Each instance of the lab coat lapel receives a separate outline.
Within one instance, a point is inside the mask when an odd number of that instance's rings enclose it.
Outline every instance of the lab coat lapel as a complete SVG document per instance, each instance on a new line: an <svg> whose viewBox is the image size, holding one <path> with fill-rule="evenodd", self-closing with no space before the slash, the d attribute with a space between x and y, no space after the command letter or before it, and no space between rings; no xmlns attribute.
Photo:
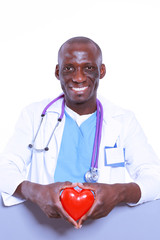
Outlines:
<svg viewBox="0 0 160 240"><path fill-rule="evenodd" d="M99 156L99 166L100 168L104 166L104 151L105 147L114 147L116 142L117 146L119 146L119 138L121 130L122 127L120 122L116 121L109 113L104 111L103 125L102 130L102 134L100 147Z"/></svg>
<svg viewBox="0 0 160 240"><path fill-rule="evenodd" d="M53 178L59 151L61 143L61 141L63 133L65 119L65 115L62 120L56 128L54 133L49 144L49 151L47 151L44 153L44 157L45 161L47 164L45 164L46 172L47 174L48 172L48 177L51 176L51 180L53 183L54 179L55 178ZM61 107L62 101L60 100L56 102L55 101L54 106L51 106L47 111L44 121L43 129L41 129L43 134L44 144L45 145L48 141L57 123L57 121L61 113Z"/></svg>
<svg viewBox="0 0 160 240"><path fill-rule="evenodd" d="M120 122L116 121L112 115L108 112L105 112L105 108L104 110L104 117L103 122L102 135L100 147L99 158L98 166L99 170L99 179L98 181L102 183L112 183L111 180L112 178L111 173L112 169L111 167L107 167L105 166L104 157L104 151L105 147L113 147L115 146L115 142L119 147L119 143L118 142L121 130L122 127Z"/></svg>
<svg viewBox="0 0 160 240"><path fill-rule="evenodd" d="M104 146L108 146L113 147L117 141L121 131L121 123L115 120L114 119L113 117L109 116L105 117L104 118L102 137L103 139L102 142L106 145Z"/></svg>
<svg viewBox="0 0 160 240"><path fill-rule="evenodd" d="M119 115L123 114L123 113L122 109L121 109L115 105L114 105L109 101L102 97L103 96L98 95L98 99L101 101L103 108L103 120L102 137L102 141L103 145L108 146L114 146L120 134L122 126L120 122L116 120Z"/></svg>

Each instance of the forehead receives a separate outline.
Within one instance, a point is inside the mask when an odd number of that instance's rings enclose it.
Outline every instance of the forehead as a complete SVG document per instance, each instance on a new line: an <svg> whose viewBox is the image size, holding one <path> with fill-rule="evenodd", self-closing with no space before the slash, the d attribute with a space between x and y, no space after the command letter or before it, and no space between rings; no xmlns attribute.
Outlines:
<svg viewBox="0 0 160 240"><path fill-rule="evenodd" d="M92 43L67 43L63 45L59 52L58 60L59 64L67 63L72 62L82 63L85 62L94 62L98 63L100 59L100 54L96 46Z"/></svg>

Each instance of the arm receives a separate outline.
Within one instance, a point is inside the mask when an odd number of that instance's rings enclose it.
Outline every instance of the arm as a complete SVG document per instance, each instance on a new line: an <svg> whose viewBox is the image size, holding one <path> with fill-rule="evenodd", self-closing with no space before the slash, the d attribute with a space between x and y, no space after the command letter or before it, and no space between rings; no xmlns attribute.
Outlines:
<svg viewBox="0 0 160 240"><path fill-rule="evenodd" d="M148 142L146 137L141 127L137 121L134 115L132 113L132 116L128 124L126 137L124 142L125 150L125 155L126 167L129 173L129 174L136 184L140 187L141 191L141 197L137 204L140 204L148 201L152 201L160 198L160 160L156 155L152 148ZM138 205L136 204L130 204L133 205Z"/></svg>
<svg viewBox="0 0 160 240"><path fill-rule="evenodd" d="M44 185L39 184L30 182L28 181L23 181L17 188L13 196L23 199L29 200L34 203L37 204L46 215L51 218L62 218L64 219L73 225L77 228L77 224L66 212L63 208L61 204L59 196L60 196L60 192L64 189L68 187L73 187L76 185L69 182L63 182L65 183L60 182Z"/></svg>
<svg viewBox="0 0 160 240"><path fill-rule="evenodd" d="M91 188L95 193L95 202L92 207L87 214L80 219L79 226L88 218L98 218L106 216L117 204L122 203L126 203L130 205L136 205L148 201L154 200L160 198L160 162L150 146L147 142L146 138L140 126L136 120L133 114L130 114L129 117L124 124L124 138L122 143L125 148L125 155L126 167L130 174L132 178L134 183L114 184L103 184L99 183L89 184L85 183L80 188Z"/></svg>
<svg viewBox="0 0 160 240"><path fill-rule="evenodd" d="M32 117L28 115L29 110L25 108L22 112L16 124L14 132L8 143L5 148L2 154L0 154L0 189L2 193L2 197L5 205L8 206L16 204L21 202L24 200L21 200L17 199L12 196L17 186L27 178L27 171L31 161L31 152L27 147L29 142L31 142L32 138L33 128L33 124Z"/></svg>
<svg viewBox="0 0 160 240"><path fill-rule="evenodd" d="M141 192L139 187L136 183L118 184L113 184L93 183L84 183L83 185L79 183L79 187L83 188L90 189L95 192L95 201L91 208L80 220L78 224L78 228L82 225L85 220L90 219L96 219L107 216L114 207L120 203L137 203L139 200L141 196Z"/></svg>

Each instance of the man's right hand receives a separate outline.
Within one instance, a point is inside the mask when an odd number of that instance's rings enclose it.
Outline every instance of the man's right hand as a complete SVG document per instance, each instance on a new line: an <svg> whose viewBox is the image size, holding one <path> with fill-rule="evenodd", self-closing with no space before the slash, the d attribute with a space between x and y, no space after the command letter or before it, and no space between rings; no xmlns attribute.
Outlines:
<svg viewBox="0 0 160 240"><path fill-rule="evenodd" d="M77 184L73 184L70 182L58 182L46 185L36 184L38 183L34 183L27 181L23 181L17 188L14 194L14 196L28 200L29 200L37 204L46 215L51 218L62 218L64 219L73 225L74 225L76 229L78 226L77 222L67 214L62 205L60 199L60 194L63 189L77 186Z"/></svg>

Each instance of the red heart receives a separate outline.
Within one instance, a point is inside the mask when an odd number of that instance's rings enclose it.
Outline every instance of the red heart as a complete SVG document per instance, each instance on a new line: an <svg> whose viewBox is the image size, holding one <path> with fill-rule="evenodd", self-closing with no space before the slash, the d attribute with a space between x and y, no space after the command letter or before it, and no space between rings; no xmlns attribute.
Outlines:
<svg viewBox="0 0 160 240"><path fill-rule="evenodd" d="M84 189L80 190L80 189L77 190L73 188L68 188L64 189L60 197L61 202L63 206L63 207L70 216L76 221L82 217L91 207L94 201L94 197L93 193L89 190L88 189Z"/></svg>

